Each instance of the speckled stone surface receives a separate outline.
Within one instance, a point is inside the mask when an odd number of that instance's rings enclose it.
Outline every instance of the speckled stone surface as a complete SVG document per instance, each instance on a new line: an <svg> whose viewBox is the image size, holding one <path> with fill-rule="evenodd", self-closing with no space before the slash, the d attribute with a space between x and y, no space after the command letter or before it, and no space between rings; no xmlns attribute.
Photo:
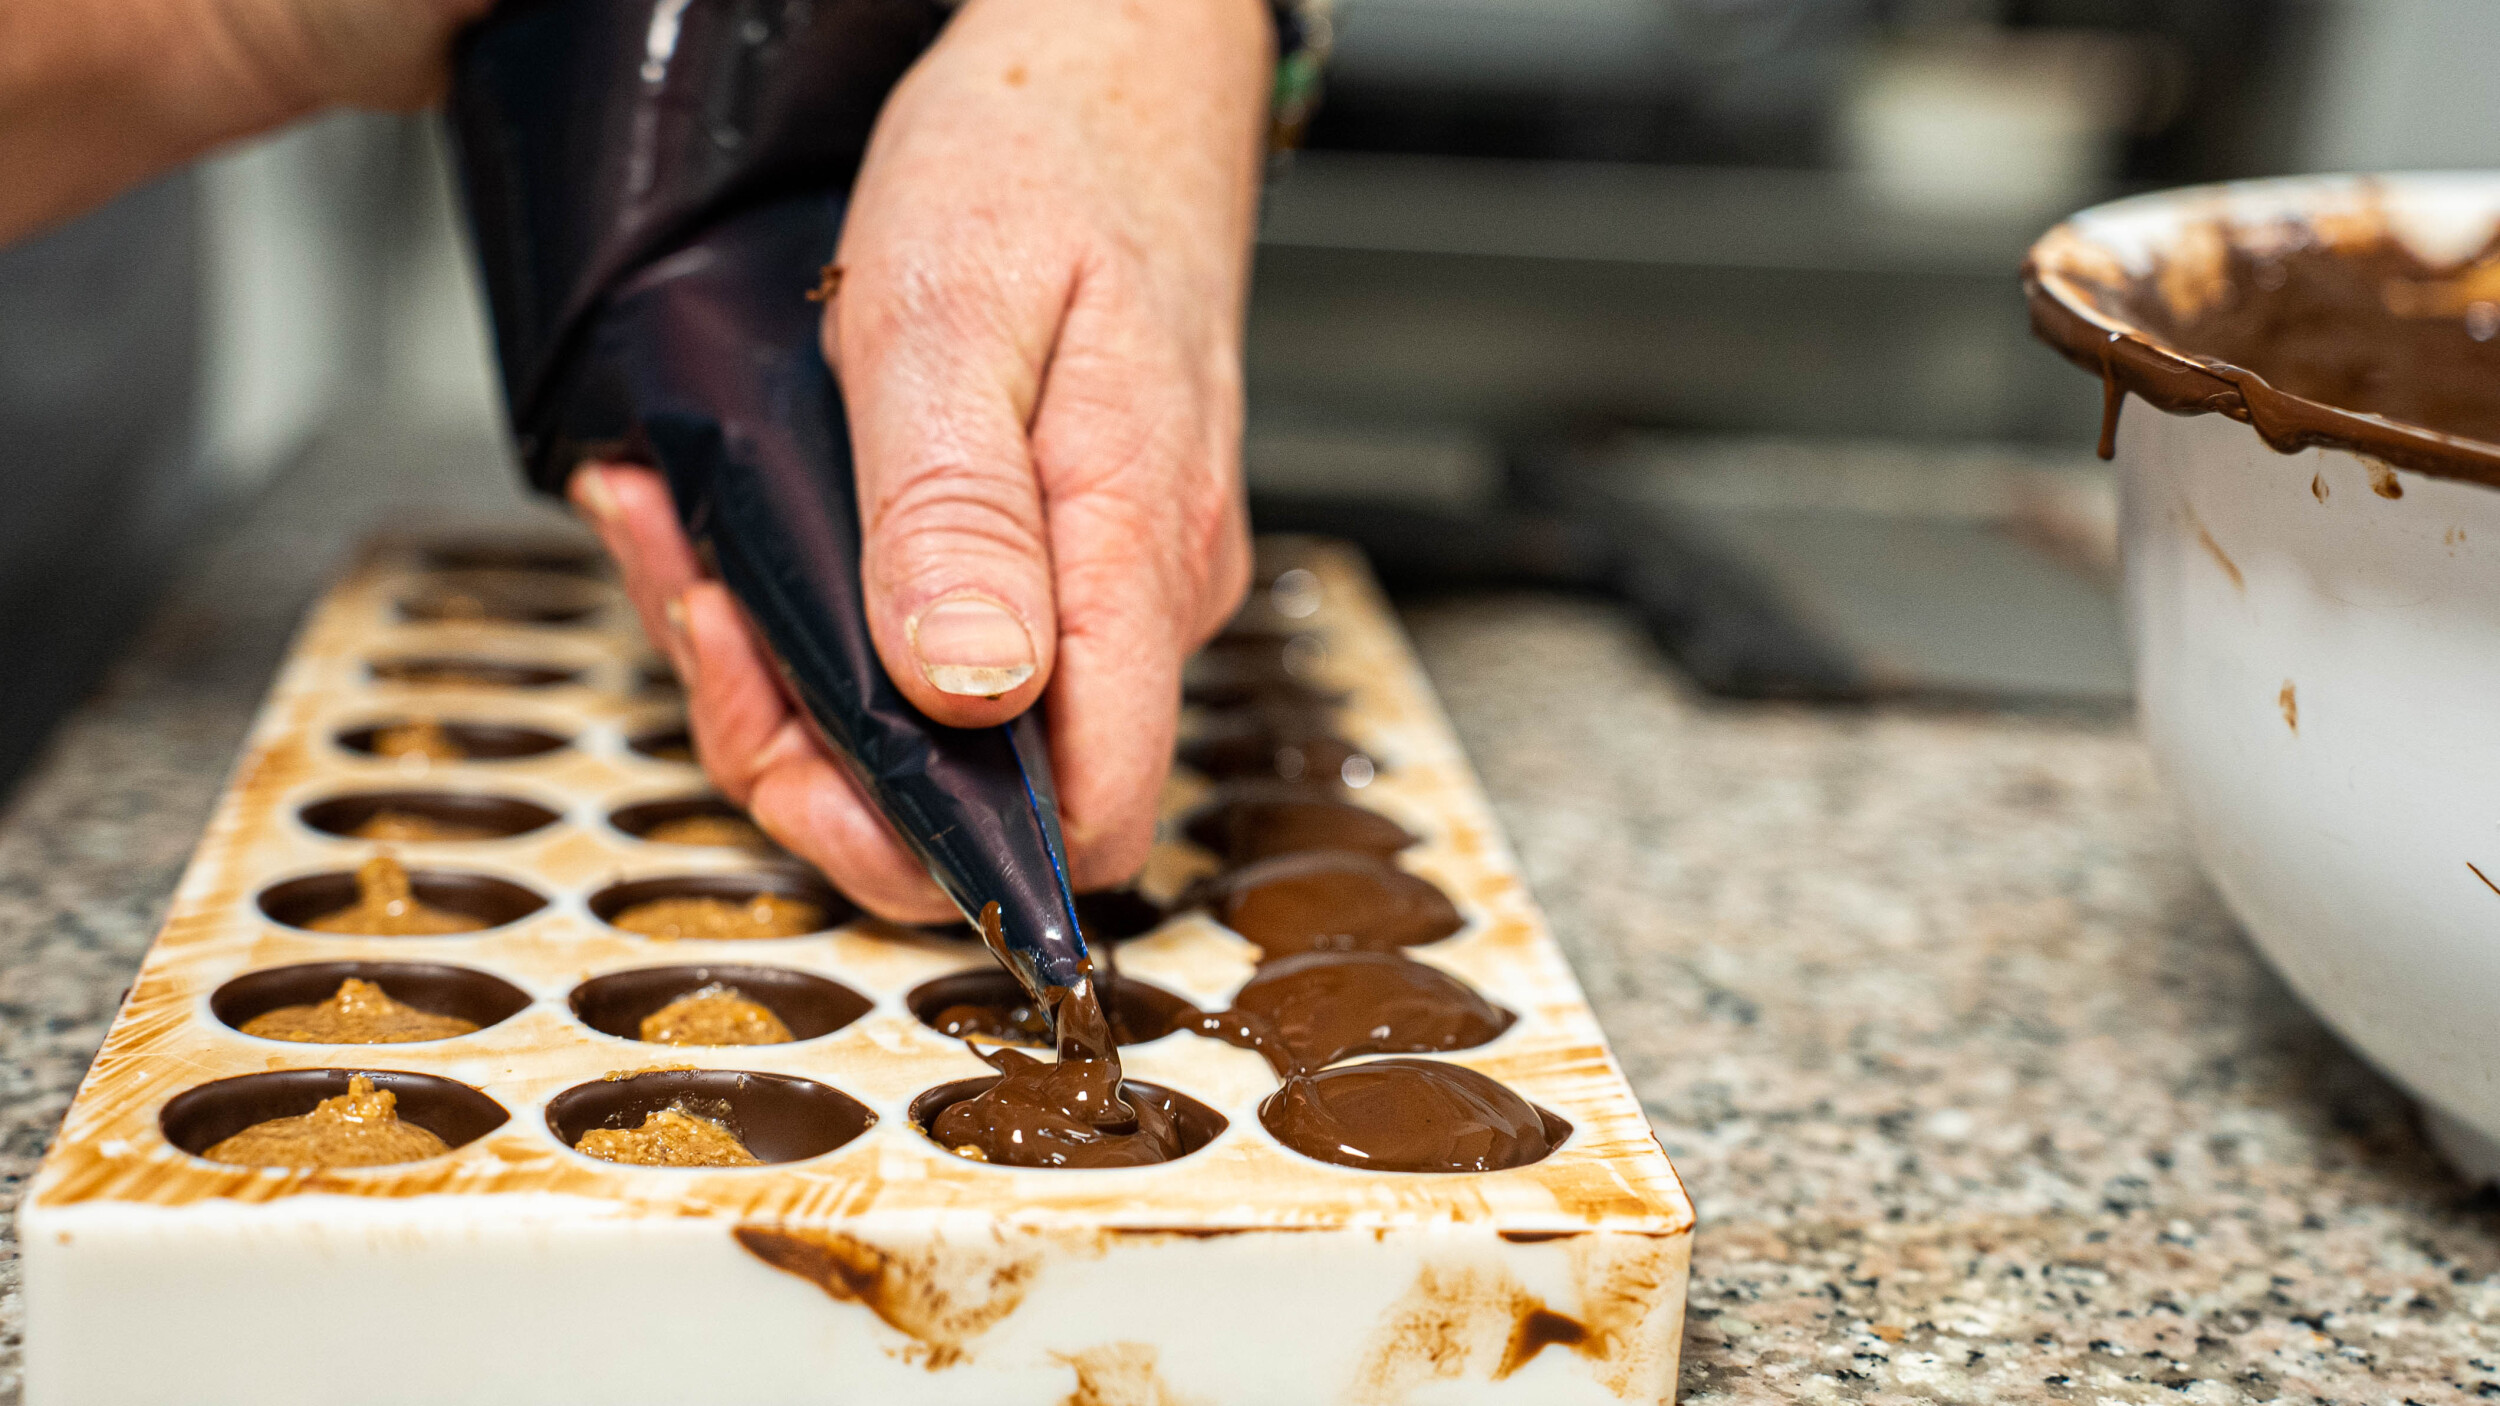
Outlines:
<svg viewBox="0 0 2500 1406"><path fill-rule="evenodd" d="M1409 622L1544 902L1701 1212L1682 1389L1686 1401L2443 1401L2500 1393L2500 1211L2458 1185L2425 1149L2408 1105L2302 1011L2257 960L2196 873L2143 750L2122 718L1896 711L1846 712L1705 703L1685 693L1625 619L1599 605L1517 595L1416 607ZM191 571L155 627L0 814L0 1172L12 1207L142 952L296 617L342 549L372 523L432 508L510 512L519 501L481 446L400 438L327 452ZM15 1402L18 1310L13 1242L0 1275L0 1401Z"/></svg>

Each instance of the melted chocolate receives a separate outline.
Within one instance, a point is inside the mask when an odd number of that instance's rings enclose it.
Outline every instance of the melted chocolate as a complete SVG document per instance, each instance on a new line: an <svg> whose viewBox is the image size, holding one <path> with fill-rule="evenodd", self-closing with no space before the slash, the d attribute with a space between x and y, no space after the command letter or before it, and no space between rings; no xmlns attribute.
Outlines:
<svg viewBox="0 0 2500 1406"><path fill-rule="evenodd" d="M1568 1134L1568 1126L1489 1077L1457 1065L1421 1059L1390 1058L1288 1077L1260 1107L1261 1123L1286 1147L1319 1161L1369 1170L1416 1173L1485 1172L1525 1166L1545 1158Z"/></svg>
<svg viewBox="0 0 2500 1406"><path fill-rule="evenodd" d="M1458 931L1465 922L1450 899L1431 883L1368 855L1312 850L1263 859L1201 884L1196 895L1219 921L1260 948L1267 960L1309 951L1386 950L1438 941Z"/></svg>
<svg viewBox="0 0 2500 1406"><path fill-rule="evenodd" d="M1506 1029L1516 1017L1488 1002L1467 984L1436 969L1394 953L1334 952L1296 955L1264 965L1237 993L1231 1014L1268 1031L1293 1069L1313 1069L1361 1054L1444 1052L1485 1044Z"/></svg>
<svg viewBox="0 0 2500 1406"><path fill-rule="evenodd" d="M1018 1167L1099 1168L1145 1165L1172 1160L1190 1150L1169 1092L1119 1082L1117 1061L1080 1059L1043 1062L1009 1048L984 1055L1000 1076L969 1096L949 1104L926 1121L929 1135L943 1146L973 1160ZM1108 1098L1115 1084L1122 1098Z"/></svg>
<svg viewBox="0 0 2500 1406"><path fill-rule="evenodd" d="M2112 456L2116 421L2127 393L2171 413L2220 413L2251 425L2270 446L2285 453L2321 446L2345 449L2426 473L2500 486L2500 290L2500 244L2458 267L2429 266L2387 232L2365 225L2326 232L2302 225L2214 229L2210 238L2181 240L2186 255L2139 277L2116 276L2093 247L2063 229L2040 241L2023 272L2034 332L2105 383L2101 456Z"/></svg>
<svg viewBox="0 0 2500 1406"><path fill-rule="evenodd" d="M1178 749L1181 762L1219 782L1237 780L1275 780L1326 790L1367 786L1379 768L1373 758L1327 728L1324 720L1266 716L1253 712L1225 716Z"/></svg>
<svg viewBox="0 0 2500 1406"><path fill-rule="evenodd" d="M1183 821L1183 833L1190 841L1221 856L1232 867L1282 854L1320 850L1369 854L1385 861L1416 842L1417 837L1386 817L1364 807L1278 782L1234 783L1218 790L1216 798Z"/></svg>
<svg viewBox="0 0 2500 1406"><path fill-rule="evenodd" d="M908 1005L925 1024L947 1036L984 1043L1046 1048L1051 1044L1051 1025L1047 1012L1005 971L994 966L961 972L927 982L909 995ZM1141 983L1123 980L1111 973L1100 973L1101 1001L1112 1034L1119 1045L1138 1044L1161 1037L1194 1021L1197 1013L1179 998Z"/></svg>

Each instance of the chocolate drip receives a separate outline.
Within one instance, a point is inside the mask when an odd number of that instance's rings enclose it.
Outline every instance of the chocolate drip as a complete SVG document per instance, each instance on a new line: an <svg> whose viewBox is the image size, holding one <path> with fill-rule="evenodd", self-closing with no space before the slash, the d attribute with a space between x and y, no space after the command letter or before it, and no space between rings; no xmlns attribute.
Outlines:
<svg viewBox="0 0 2500 1406"><path fill-rule="evenodd" d="M1260 1106L1261 1123L1284 1145L1318 1161L1370 1170L1416 1173L1490 1172L1527 1165L1545 1158L1568 1134L1568 1126L1487 1076L1454 1064L1393 1057L1291 1077Z"/></svg>
<svg viewBox="0 0 2500 1406"><path fill-rule="evenodd" d="M2183 255L2140 275L2115 275L2106 254L2062 227L2042 240L2024 267L2023 280L2034 333L2104 383L2104 410L2099 452L2111 458L2121 405L2129 393L2170 414L2219 413L2251 425L2268 445L2285 454L2316 446L2343 449L2431 475L2500 486L2500 287L2500 240L2460 266L2429 265L2382 227L2321 229L2301 224L2216 228L2211 239L2181 240Z"/></svg>

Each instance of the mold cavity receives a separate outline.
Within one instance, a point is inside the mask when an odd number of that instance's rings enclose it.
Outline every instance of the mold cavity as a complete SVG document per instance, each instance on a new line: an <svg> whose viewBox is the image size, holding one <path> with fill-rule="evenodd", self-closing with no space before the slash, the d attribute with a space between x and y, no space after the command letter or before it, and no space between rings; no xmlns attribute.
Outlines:
<svg viewBox="0 0 2500 1406"><path fill-rule="evenodd" d="M340 746L357 754L389 758L417 757L445 761L504 761L537 757L569 746L569 737L531 726L411 718L387 720L340 731L335 737Z"/></svg>
<svg viewBox="0 0 2500 1406"><path fill-rule="evenodd" d="M1177 1137L1178 1149L1166 1162L1194 1153L1222 1133L1229 1123L1224 1116L1195 1099L1162 1086L1135 1080L1122 1080L1119 1091L1123 1101L1152 1104L1168 1120ZM946 1111L998 1084L1000 1075L954 1081L922 1092L908 1107L914 1128L939 1146L946 1147L932 1131ZM1070 1149L1070 1161L1038 1160L1021 1166L1081 1168L1083 1152ZM1092 1165L1106 1167L1151 1164L1134 1161L1106 1160Z"/></svg>
<svg viewBox="0 0 2500 1406"><path fill-rule="evenodd" d="M600 588L582 579L562 575L498 570L444 572L417 583L398 600L399 614L406 620L421 623L458 623L481 622L553 626L579 624L595 613L604 599Z"/></svg>
<svg viewBox="0 0 2500 1406"><path fill-rule="evenodd" d="M1462 1066L1427 1059L1385 1058L1290 1077L1259 1106L1260 1123L1287 1148L1317 1161L1364 1170L1407 1173L1459 1173L1499 1171L1529 1165L1549 1156L1572 1132L1568 1121L1531 1103L1495 1079Z"/></svg>
<svg viewBox="0 0 2500 1406"><path fill-rule="evenodd" d="M627 835L654 843L689 846L720 847L772 852L779 848L743 811L718 796L694 796L633 804L613 811L609 822Z"/></svg>
<svg viewBox="0 0 2500 1406"><path fill-rule="evenodd" d="M925 1025L942 1034L996 1044L1044 1048L1049 1044L1047 1018L1007 971L989 966L935 978L913 989L905 999L910 1011ZM1135 980L1105 975L1103 1005L1117 1043L1128 1046L1156 1039L1192 1021L1197 1013L1190 1004L1174 994Z"/></svg>
<svg viewBox="0 0 2500 1406"><path fill-rule="evenodd" d="M1392 820L1363 806L1283 782L1232 782L1220 787L1212 800L1186 817L1181 828L1186 838L1236 867L1281 854L1318 850L1355 852L1386 860L1417 842L1417 837Z"/></svg>
<svg viewBox="0 0 2500 1406"><path fill-rule="evenodd" d="M604 922L646 936L683 940L734 940L807 935L836 927L856 916L855 908L815 875L789 870L760 870L751 872L672 876L624 882L601 890L590 899L590 910Z"/></svg>
<svg viewBox="0 0 2500 1406"><path fill-rule="evenodd" d="M642 1128L653 1115L674 1111L718 1123L760 1163L789 1163L826 1154L857 1138L874 1124L877 1116L864 1105L828 1085L783 1074L718 1070L663 1070L609 1078L571 1088L549 1102L547 1126L566 1147L576 1147L587 1133L601 1130L628 1132Z"/></svg>
<svg viewBox="0 0 2500 1406"><path fill-rule="evenodd" d="M473 872L417 868L406 875L413 898L428 907L475 919L483 929L502 926L533 914L545 906L546 900L531 890L511 881ZM358 872L341 870L311 875L271 885L260 893L257 906L270 919L285 926L308 929L313 922L358 906L361 896Z"/></svg>
<svg viewBox="0 0 2500 1406"><path fill-rule="evenodd" d="M653 696L671 696L683 694L682 685L670 664L663 660L646 660L637 669L634 676L636 692Z"/></svg>
<svg viewBox="0 0 2500 1406"><path fill-rule="evenodd" d="M523 663L482 657L443 655L402 655L373 659L368 665L372 677L378 681L413 686L530 689L544 689L575 682L580 678L581 670L552 665Z"/></svg>
<svg viewBox="0 0 2500 1406"><path fill-rule="evenodd" d="M1381 769L1376 760L1323 725L1313 726L1254 713L1223 715L1178 749L1180 761L1216 781L1271 779L1310 787L1358 789L1369 785Z"/></svg>
<svg viewBox="0 0 2500 1406"><path fill-rule="evenodd" d="M219 1021L239 1031L257 1018L288 1007L317 1006L334 999L348 980L369 983L390 999L432 1016L456 1018L480 1029L494 1026L525 1009L533 999L524 990L487 973L448 964L403 962L343 961L291 965L246 973L225 983L211 996L210 1009ZM402 1043L406 1036L354 1043Z"/></svg>
<svg viewBox="0 0 2500 1406"><path fill-rule="evenodd" d="M1184 697L1189 701L1213 707L1233 707L1273 698L1335 704L1346 696L1317 683L1318 667L1325 654L1325 644L1313 635L1239 634L1220 637L1189 661L1184 671Z"/></svg>
<svg viewBox="0 0 2500 1406"><path fill-rule="evenodd" d="M561 817L549 808L517 797L422 791L375 791L345 794L305 805L298 814L306 826L323 833L354 839L395 842L450 842L512 838L555 823Z"/></svg>
<svg viewBox="0 0 2500 1406"><path fill-rule="evenodd" d="M396 1118L431 1133L454 1150L490 1133L510 1120L508 1112L480 1090L445 1078L410 1072L334 1068L274 1071L225 1079L194 1087L169 1101L160 1117L160 1127L168 1142L197 1157L239 1132L273 1119L299 1117L312 1112L323 1100L349 1094L351 1080L363 1079L394 1096Z"/></svg>
<svg viewBox="0 0 2500 1406"><path fill-rule="evenodd" d="M551 538L482 537L441 542L429 545L422 551L422 559L429 568L447 571L491 571L542 572L579 577L598 577L606 575L605 557L593 546Z"/></svg>
<svg viewBox="0 0 2500 1406"><path fill-rule="evenodd" d="M693 765L696 760L690 733L682 723L673 723L639 733L629 739L629 747L636 753L660 761Z"/></svg>
<svg viewBox="0 0 2500 1406"><path fill-rule="evenodd" d="M644 1021L683 1000L712 988L725 988L768 1009L786 1029L790 1040L807 1040L829 1034L852 1023L873 1008L871 1000L846 986L813 974L775 967L724 964L651 967L612 972L576 986L569 999L573 1012L587 1027L626 1040L644 1040Z"/></svg>

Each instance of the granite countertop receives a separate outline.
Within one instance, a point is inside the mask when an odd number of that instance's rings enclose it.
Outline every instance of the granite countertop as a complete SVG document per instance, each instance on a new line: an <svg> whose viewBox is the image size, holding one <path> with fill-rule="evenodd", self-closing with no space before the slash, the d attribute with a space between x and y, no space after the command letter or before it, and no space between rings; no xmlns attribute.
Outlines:
<svg viewBox="0 0 2500 1406"><path fill-rule="evenodd" d="M1686 1401L2438 1401L2500 1394L2500 1202L2464 1189L2428 1152L2408 1104L2304 1012L2257 958L2193 867L2178 821L2128 723L2118 716L1897 709L1849 711L1708 702L1683 689L1625 617L1597 603L1518 595L1418 606L1408 621L1528 870L1701 1214L1681 1394ZM336 441L186 570L155 625L0 812L0 1178L11 1210L147 943L296 618L344 547L383 514L513 512L519 500L482 445L401 434ZM12 1243L0 1275L0 1401L16 1401L21 1306Z"/></svg>

